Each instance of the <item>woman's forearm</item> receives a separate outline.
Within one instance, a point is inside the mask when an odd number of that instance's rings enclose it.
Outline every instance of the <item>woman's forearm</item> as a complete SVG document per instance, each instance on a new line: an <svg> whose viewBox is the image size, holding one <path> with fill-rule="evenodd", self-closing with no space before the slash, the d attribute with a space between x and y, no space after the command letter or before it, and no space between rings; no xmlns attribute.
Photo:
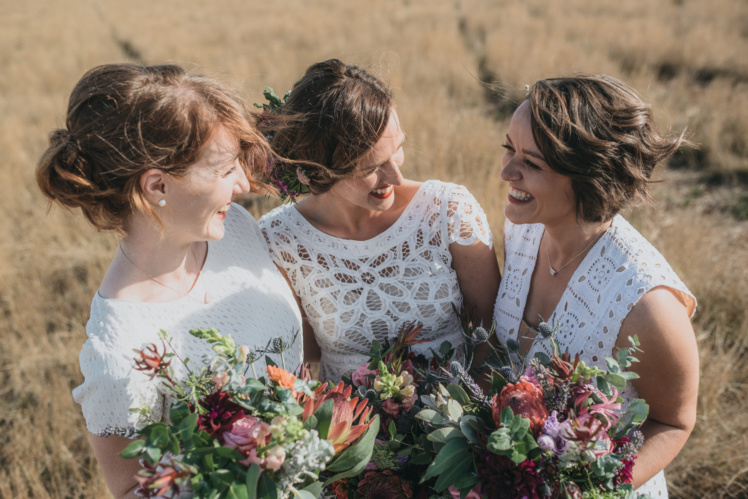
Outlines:
<svg viewBox="0 0 748 499"><path fill-rule="evenodd" d="M633 473L633 484L635 489L641 486L663 469L672 461L685 444L693 428L671 426L652 420L648 420L642 425L641 430L645 438L644 443L636 458Z"/></svg>

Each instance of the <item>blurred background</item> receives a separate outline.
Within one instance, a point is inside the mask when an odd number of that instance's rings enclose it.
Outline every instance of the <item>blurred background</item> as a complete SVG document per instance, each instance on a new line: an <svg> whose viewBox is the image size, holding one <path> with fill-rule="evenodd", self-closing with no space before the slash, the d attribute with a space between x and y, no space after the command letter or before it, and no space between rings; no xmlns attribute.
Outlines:
<svg viewBox="0 0 748 499"><path fill-rule="evenodd" d="M624 214L666 257L700 301L694 321L700 347L702 372L697 427L685 449L667 470L671 497L748 497L748 415L745 410L748 375L745 347L748 335L748 5L745 0L614 0L547 2L539 0L382 0L371 2L345 0L201 1L0 0L0 299L0 497L107 497L106 489L89 446L82 417L69 392L83 380L77 363L91 301L117 245L113 235L97 233L78 213L49 207L34 182L34 170L51 130L63 125L68 95L84 72L95 65L112 62L177 63L230 83L250 102L261 102L265 85L282 95L311 63L333 57L368 68L392 86L407 139L404 175L417 180L436 178L466 185L487 212L501 256L505 188L499 181L501 146L513 110L524 95L524 86L540 78L580 72L610 74L632 84L654 107L661 127L677 132L685 128L700 148L683 151L657 173L653 206L629 210ZM243 202L257 217L275 205L273 200L251 196Z"/></svg>

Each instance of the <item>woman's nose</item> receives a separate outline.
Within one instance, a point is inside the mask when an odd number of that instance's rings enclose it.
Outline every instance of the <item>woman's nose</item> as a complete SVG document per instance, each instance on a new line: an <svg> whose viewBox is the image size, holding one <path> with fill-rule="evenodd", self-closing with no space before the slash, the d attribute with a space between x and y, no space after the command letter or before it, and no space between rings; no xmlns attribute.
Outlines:
<svg viewBox="0 0 748 499"><path fill-rule="evenodd" d="M234 186L234 193L239 194L244 194L250 192L250 185L246 173L244 169L241 165L238 165L236 170L237 172L237 178L236 182Z"/></svg>
<svg viewBox="0 0 748 499"><path fill-rule="evenodd" d="M401 185L403 178L400 168L402 162L391 160L385 167L385 178L388 183L392 185Z"/></svg>
<svg viewBox="0 0 748 499"><path fill-rule="evenodd" d="M502 168L500 178L505 181L515 181L520 179L521 177L520 171L517 167L517 163L514 158L509 159L505 157L502 161Z"/></svg>

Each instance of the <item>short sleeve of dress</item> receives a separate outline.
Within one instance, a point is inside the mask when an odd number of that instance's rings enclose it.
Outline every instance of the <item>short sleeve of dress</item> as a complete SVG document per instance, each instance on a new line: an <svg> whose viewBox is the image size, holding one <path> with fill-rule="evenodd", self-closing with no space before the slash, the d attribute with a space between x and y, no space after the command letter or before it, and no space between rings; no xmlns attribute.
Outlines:
<svg viewBox="0 0 748 499"><path fill-rule="evenodd" d="M472 194L463 186L456 186L450 191L447 207L447 219L449 243L456 242L461 245L471 245L478 240L490 248L493 244L493 237L485 213Z"/></svg>
<svg viewBox="0 0 748 499"><path fill-rule="evenodd" d="M73 397L81 406L88 430L92 433L103 436L140 428L148 423L138 412L130 410L144 407L150 408L151 420L160 420L163 414L164 398L158 388L160 381L134 369L134 360L135 352L130 348L124 348L120 345L112 344L105 340L106 336L94 335L89 333L89 339L85 342L79 357L82 374L85 378L84 382L73 391ZM92 328L90 323L87 329Z"/></svg>

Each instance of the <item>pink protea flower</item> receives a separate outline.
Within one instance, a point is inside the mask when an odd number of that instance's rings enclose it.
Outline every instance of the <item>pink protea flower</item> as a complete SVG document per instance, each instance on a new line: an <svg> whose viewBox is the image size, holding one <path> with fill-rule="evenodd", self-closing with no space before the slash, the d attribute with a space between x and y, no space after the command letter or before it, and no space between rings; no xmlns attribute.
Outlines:
<svg viewBox="0 0 748 499"><path fill-rule="evenodd" d="M338 385L326 392L327 385L323 384L314 391L312 397L301 395L296 398L304 408L302 415L302 422L311 416L318 407L328 400L333 400L333 414L327 438L333 445L336 454L346 448L368 429L372 421L368 418L373 410L366 399L359 401L358 397L350 398L353 388L341 381Z"/></svg>

